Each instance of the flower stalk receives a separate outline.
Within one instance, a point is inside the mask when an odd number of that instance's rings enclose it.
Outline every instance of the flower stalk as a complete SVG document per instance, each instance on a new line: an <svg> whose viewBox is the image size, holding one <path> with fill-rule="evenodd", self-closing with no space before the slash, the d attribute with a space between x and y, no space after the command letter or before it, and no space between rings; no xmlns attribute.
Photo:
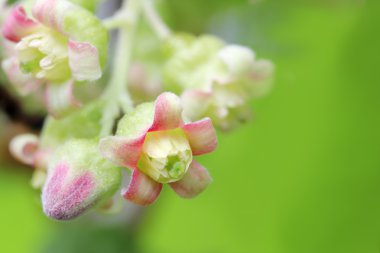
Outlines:
<svg viewBox="0 0 380 253"><path fill-rule="evenodd" d="M171 34L172 33L170 29L168 27L163 21L159 14L157 12L154 6L153 0L142 0L144 14L152 28L160 39L163 40L167 39Z"/></svg>
<svg viewBox="0 0 380 253"><path fill-rule="evenodd" d="M124 0L120 12L116 15L119 17L125 17L125 25L119 26L119 33L116 47L116 51L112 68L111 78L104 94L104 98L107 102L103 116L102 123L103 128L101 132L101 136L107 136L112 132L114 121L118 117L120 110L125 113L129 112L133 107L133 102L127 88L129 67L130 67L132 55L133 45L138 23L142 9L141 0Z"/></svg>

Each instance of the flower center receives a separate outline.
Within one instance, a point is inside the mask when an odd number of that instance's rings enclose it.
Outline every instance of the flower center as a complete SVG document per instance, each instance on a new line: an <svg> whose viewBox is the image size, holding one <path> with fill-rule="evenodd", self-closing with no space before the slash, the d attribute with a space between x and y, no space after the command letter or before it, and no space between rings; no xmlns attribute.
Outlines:
<svg viewBox="0 0 380 253"><path fill-rule="evenodd" d="M192 152L187 138L182 129L178 128L173 130L150 132L146 136L141 155L138 164L138 168L157 182L166 183L174 182L180 180L185 174L192 160Z"/></svg>
<svg viewBox="0 0 380 253"><path fill-rule="evenodd" d="M17 44L16 49L17 50L21 68L23 72L33 74L37 79L44 79L54 82L62 82L67 80L71 72L68 63L68 58L67 39L60 34L48 28L44 28L33 34L25 37Z"/></svg>

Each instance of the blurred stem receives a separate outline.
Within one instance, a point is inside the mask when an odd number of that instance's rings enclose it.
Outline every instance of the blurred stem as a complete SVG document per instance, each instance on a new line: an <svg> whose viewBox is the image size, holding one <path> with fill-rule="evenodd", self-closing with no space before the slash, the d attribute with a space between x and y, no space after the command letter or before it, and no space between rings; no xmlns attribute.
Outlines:
<svg viewBox="0 0 380 253"><path fill-rule="evenodd" d="M153 0L142 0L144 13L149 23L159 37L159 38L163 40L167 38L171 35L171 31L162 19L158 12L157 11L154 5Z"/></svg>
<svg viewBox="0 0 380 253"><path fill-rule="evenodd" d="M115 119L119 116L120 110L125 113L129 111L133 108L133 103L127 87L128 81L129 68L131 63L132 53L135 37L137 26L142 9L141 0L123 0L121 9L120 10L116 17L123 17L126 25L121 26L119 29L118 39L116 44L116 48L110 81L104 94L105 99L107 104L103 113L102 124L102 129L101 136L106 136L112 133L112 131Z"/></svg>
<svg viewBox="0 0 380 253"><path fill-rule="evenodd" d="M109 18L103 20L102 22L106 29L110 30L117 29L121 27L126 27L128 26L127 22L127 18L123 17L119 14L119 13Z"/></svg>

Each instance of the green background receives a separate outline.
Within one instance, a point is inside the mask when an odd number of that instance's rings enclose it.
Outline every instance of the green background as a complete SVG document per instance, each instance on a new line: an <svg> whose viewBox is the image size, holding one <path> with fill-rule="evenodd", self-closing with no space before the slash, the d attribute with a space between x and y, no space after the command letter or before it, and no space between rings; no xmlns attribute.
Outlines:
<svg viewBox="0 0 380 253"><path fill-rule="evenodd" d="M380 99L379 65L380 53L380 5L374 1L269 1L263 1L201 0L182 1L171 0L162 5L167 19L173 29L193 32L199 34L206 32L217 34L229 42L247 45L253 48L259 57L272 59L276 66L276 83L270 95L252 103L255 120L230 133L219 133L219 146L216 152L198 160L212 172L214 182L205 193L193 200L182 200L166 187L158 202L146 210L140 226L133 229L102 228L75 222L66 224L51 222L41 214L38 194L28 186L31 171L3 165L0 171L0 252L67 252L209 253L341 253L379 253L380 121L379 117Z"/></svg>

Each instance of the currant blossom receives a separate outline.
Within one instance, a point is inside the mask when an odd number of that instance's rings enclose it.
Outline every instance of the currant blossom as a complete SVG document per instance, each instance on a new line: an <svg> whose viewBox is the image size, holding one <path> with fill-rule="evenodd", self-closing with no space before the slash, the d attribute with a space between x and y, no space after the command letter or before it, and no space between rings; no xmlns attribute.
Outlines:
<svg viewBox="0 0 380 253"><path fill-rule="evenodd" d="M211 152L217 147L217 138L211 120L207 118L193 123L185 123L181 118L182 111L180 98L172 93L162 93L154 103L147 103L141 104L132 112L124 116L119 123L116 136L106 137L100 141L100 150L104 157L120 166L127 167L132 170L131 180L128 186L122 190L122 194L125 199L140 205L148 205L154 202L160 193L163 184L168 183L179 196L186 198L194 197L204 190L212 180L206 169L196 162L193 157Z"/></svg>
<svg viewBox="0 0 380 253"><path fill-rule="evenodd" d="M250 117L249 100L260 97L268 93L272 85L273 65L269 60L256 60L254 52L249 48L238 45L227 45L222 41L215 37L206 35L198 38L188 35L182 35L172 36L168 41L165 47L166 54L168 59L164 68L164 83L168 85L166 88L178 93L182 93L182 98L184 109L184 116L192 120L198 120L206 116L211 118L216 125L222 129L227 130L233 128L241 121L245 121Z"/></svg>
<svg viewBox="0 0 380 253"><path fill-rule="evenodd" d="M50 112L57 114L64 114L71 107L75 108L79 105L73 96L73 86L75 82L94 81L100 78L106 62L108 33L98 19L92 13L81 7L65 0L37 0L34 4L32 10L33 16L29 16L22 5L18 5L11 10L3 25L3 34L6 39L14 44L15 53L2 63L3 67L9 79L25 94L33 91L41 85L46 85L46 103Z"/></svg>

